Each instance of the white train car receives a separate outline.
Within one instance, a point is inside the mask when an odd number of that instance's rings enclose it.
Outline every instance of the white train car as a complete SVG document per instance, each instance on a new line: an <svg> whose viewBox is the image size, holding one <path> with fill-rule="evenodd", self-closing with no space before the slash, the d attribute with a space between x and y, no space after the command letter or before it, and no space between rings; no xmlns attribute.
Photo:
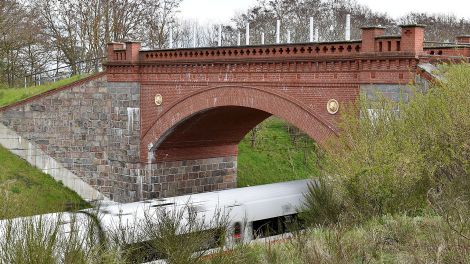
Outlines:
<svg viewBox="0 0 470 264"><path fill-rule="evenodd" d="M69 234L72 229L78 230L91 222L86 215L91 214L97 215L100 226L105 233L109 233L118 228L125 231L124 238L129 244L144 243L146 239L145 234L135 234L143 231L138 228L153 217L158 217L160 211L174 212L184 210L184 218L191 213L196 213L197 218L201 221L210 221L222 214L228 221L229 227L227 241L240 241L247 242L256 238L283 233L285 225L280 222L288 221L295 216L301 207L308 189L309 180L293 181L211 192L195 194L123 204L113 204L95 209L84 210L78 213L51 214L26 218L17 218L12 221L21 221L27 219L47 219L54 221L60 216L61 232L65 235ZM3 236L2 231L8 221L0 221L0 240ZM186 220L182 219L180 224L184 224ZM143 241L135 241L136 237ZM70 226L73 221L75 227ZM213 227L208 224L208 229Z"/></svg>

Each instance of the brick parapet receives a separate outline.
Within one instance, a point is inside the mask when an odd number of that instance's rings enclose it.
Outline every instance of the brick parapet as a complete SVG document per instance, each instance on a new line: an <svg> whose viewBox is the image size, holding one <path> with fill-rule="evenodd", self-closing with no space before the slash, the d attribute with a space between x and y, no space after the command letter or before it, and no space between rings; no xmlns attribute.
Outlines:
<svg viewBox="0 0 470 264"><path fill-rule="evenodd" d="M286 60L293 59L299 61L303 59L310 60L349 58L359 55L362 56L369 53L375 53L373 55L394 53L393 57L400 53L403 55L411 54L415 56L423 53L424 43L424 25L401 25L401 35L397 36L384 36L384 29L380 27L364 27L362 33L362 39L354 41L346 41L311 43L280 44L274 45L226 47L217 47L182 49L152 50L140 51L137 58L134 52L140 47L138 43L127 43L117 47L115 43L111 43L108 47L109 57L107 65L111 67L117 66L140 65L166 63L164 64L184 63L188 64L193 62L202 63L236 63L245 62ZM466 36L460 36L459 41L463 43L469 38ZM121 54L134 54L131 59Z"/></svg>

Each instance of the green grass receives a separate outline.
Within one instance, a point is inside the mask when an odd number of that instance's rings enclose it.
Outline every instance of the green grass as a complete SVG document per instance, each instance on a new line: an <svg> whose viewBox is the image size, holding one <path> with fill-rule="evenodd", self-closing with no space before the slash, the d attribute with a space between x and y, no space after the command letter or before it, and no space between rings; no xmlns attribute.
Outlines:
<svg viewBox="0 0 470 264"><path fill-rule="evenodd" d="M25 216L52 212L63 211L70 208L71 203L77 210L88 206L76 193L65 187L48 175L33 167L4 148L0 146L0 219L10 217Z"/></svg>
<svg viewBox="0 0 470 264"><path fill-rule="evenodd" d="M8 88L0 89L0 107L8 105L47 91L58 88L62 86L66 85L86 77L86 75L77 75L52 83L47 83L42 85L29 87L25 88Z"/></svg>
<svg viewBox="0 0 470 264"><path fill-rule="evenodd" d="M241 187L310 178L319 174L317 166L315 151L316 147L315 143L305 135L300 134L294 143L292 134L299 134L297 133L289 133L288 129L289 124L279 118L271 117L260 124L255 146L251 147L252 137L251 132L247 134L245 138L239 143L238 168L238 173L237 177L238 187Z"/></svg>

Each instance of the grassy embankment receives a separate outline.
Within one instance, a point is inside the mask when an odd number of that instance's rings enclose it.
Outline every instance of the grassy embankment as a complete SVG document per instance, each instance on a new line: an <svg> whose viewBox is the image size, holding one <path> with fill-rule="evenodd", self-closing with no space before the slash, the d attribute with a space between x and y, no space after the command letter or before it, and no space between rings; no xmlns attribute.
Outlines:
<svg viewBox="0 0 470 264"><path fill-rule="evenodd" d="M77 75L52 83L47 83L42 85L23 88L0 88L0 107L11 104L16 102L33 96L50 90L55 89L86 77L85 75Z"/></svg>
<svg viewBox="0 0 470 264"><path fill-rule="evenodd" d="M315 152L316 147L314 141L304 135L284 121L275 117L271 117L258 125L258 130L254 146L252 146L252 132L248 133L244 139L239 143L238 168L238 176L237 181L239 187L249 186L309 178L317 176L319 172L317 165L317 156Z"/></svg>
<svg viewBox="0 0 470 264"><path fill-rule="evenodd" d="M15 216L23 216L67 210L67 204L80 204L85 205L82 199L76 193L65 187L48 175L33 167L4 148L0 146L0 218Z"/></svg>

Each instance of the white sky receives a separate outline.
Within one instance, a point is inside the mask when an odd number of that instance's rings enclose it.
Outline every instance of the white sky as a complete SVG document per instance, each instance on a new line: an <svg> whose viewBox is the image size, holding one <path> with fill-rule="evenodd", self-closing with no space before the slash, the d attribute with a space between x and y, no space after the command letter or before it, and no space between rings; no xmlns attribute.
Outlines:
<svg viewBox="0 0 470 264"><path fill-rule="evenodd" d="M465 17L470 19L470 0L356 0L360 3L370 7L373 11L385 12L394 18L399 17L413 11L433 13L452 13L459 17ZM179 16L190 19L194 19L200 22L205 23L209 22L214 23L227 22L237 12L244 11L249 7L254 6L257 0L184 0L181 4L181 12Z"/></svg>
<svg viewBox="0 0 470 264"><path fill-rule="evenodd" d="M207 23L205 22L215 23L226 22L230 20L237 12L242 12L256 3L256 0L183 0L180 6L181 12L180 17L188 19L194 19L200 22Z"/></svg>

